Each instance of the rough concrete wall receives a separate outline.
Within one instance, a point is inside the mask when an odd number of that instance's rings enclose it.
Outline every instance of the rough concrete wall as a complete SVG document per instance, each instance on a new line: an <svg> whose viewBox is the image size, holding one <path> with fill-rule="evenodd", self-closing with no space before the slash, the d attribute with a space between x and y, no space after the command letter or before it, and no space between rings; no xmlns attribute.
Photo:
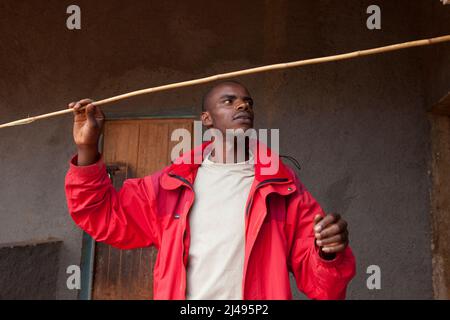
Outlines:
<svg viewBox="0 0 450 320"><path fill-rule="evenodd" d="M378 1L382 8L383 28L380 32L365 29L366 9L372 1L283 1L277 2L227 1L227 6L206 1L190 2L133 1L132 5L119 1L76 1L82 10L82 31L68 31L65 26L66 8L73 2L53 0L41 2L5 0L0 3L0 28L5 45L0 52L0 106L1 122L63 108L68 102L85 97L98 99L140 88L264 64L325 55L415 39L421 30L416 21L429 1ZM281 128L281 151L296 157L302 164L301 178L326 210L340 210L350 223L352 245L358 260L358 275L349 287L349 298L432 298L429 207L427 170L428 126L425 118L424 89L420 69L423 50L410 50L386 55L271 74L245 77L240 80L249 86L256 99L257 126ZM45 238L52 236L64 239L60 265L58 298L76 298L76 293L65 289L66 266L80 263L81 234L66 213L63 185L68 160L75 150L71 139L71 120L70 116L35 123L26 127L11 128L0 132L0 164L2 175L0 195L2 221L0 243ZM200 111L200 96L206 87L201 86L127 100L104 109L108 115L178 115L195 114ZM382 272L382 291L368 291L365 285L365 269L372 264L380 265Z"/></svg>

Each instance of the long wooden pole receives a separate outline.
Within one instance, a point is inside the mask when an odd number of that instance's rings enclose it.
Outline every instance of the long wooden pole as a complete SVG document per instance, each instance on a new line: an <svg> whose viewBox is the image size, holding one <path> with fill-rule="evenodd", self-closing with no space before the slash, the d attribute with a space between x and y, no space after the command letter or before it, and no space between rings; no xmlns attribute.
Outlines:
<svg viewBox="0 0 450 320"><path fill-rule="evenodd" d="M169 84L140 90L112 97L94 102L93 104L99 106L140 95L152 93L201 84L207 83L219 80L226 79L263 72L292 68L309 65L344 60L349 59L409 48L430 45L450 41L450 34L444 36L402 43L375 48L336 55L310 59L284 63L275 64L247 69L210 76L193 80ZM37 120L53 117L70 113L72 113L71 108L62 110L37 116L27 118L7 123L0 125L0 129L13 126L29 124Z"/></svg>

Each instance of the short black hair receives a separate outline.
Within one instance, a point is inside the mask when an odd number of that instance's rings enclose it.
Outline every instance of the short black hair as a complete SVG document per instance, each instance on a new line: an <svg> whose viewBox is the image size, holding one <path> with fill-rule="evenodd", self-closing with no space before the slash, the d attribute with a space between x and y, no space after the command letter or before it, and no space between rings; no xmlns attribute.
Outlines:
<svg viewBox="0 0 450 320"><path fill-rule="evenodd" d="M224 80L226 81L222 81L209 88L203 96L202 99L202 112L208 111L207 110L207 103L210 96L214 90L215 89L220 86L226 84L235 84L240 86L246 89L247 91L247 88L241 83L235 80Z"/></svg>

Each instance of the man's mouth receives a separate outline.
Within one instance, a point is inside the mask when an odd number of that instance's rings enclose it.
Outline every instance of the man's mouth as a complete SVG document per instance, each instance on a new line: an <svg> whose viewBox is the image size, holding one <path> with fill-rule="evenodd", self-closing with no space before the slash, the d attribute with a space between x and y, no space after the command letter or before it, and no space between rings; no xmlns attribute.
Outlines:
<svg viewBox="0 0 450 320"><path fill-rule="evenodd" d="M245 114L247 113L243 114L239 114L234 117L234 120L248 120L253 121L253 117L249 114Z"/></svg>

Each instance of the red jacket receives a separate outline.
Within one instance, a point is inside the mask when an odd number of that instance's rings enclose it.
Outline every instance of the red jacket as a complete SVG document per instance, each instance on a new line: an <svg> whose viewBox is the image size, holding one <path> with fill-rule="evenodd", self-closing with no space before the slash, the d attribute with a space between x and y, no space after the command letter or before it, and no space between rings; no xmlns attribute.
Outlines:
<svg viewBox="0 0 450 320"><path fill-rule="evenodd" d="M107 174L105 165L101 159L93 165L82 167L76 166L76 156L71 160L65 183L68 207L74 221L97 241L104 242L120 249L132 249L154 245L159 250L154 269L154 299L185 299L186 283L186 268L188 261L190 238L188 214L194 201L193 185L199 165L182 163L169 166L160 171L146 177L126 180L119 192L115 191ZM280 161L278 172L269 176L261 174L262 165L255 156L255 178L248 197L245 213L246 238L243 284L243 299L261 300L266 299L292 299L289 277L289 272L293 272L299 289L312 299L344 299L347 285L355 274L355 259L349 246L333 260L328 261L321 258L315 245L313 230L313 218L317 213L325 215L319 205L299 181L294 172ZM183 157L192 159L204 149L205 144Z"/></svg>

